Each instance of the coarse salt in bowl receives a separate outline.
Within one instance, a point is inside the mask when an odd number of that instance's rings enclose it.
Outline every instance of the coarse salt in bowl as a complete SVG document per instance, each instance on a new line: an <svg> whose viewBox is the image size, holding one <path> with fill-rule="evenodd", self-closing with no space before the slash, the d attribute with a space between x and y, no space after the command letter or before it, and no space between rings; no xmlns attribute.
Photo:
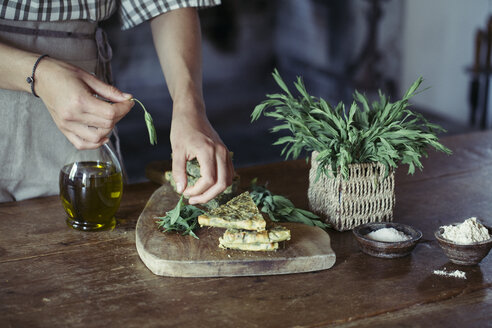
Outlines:
<svg viewBox="0 0 492 328"><path fill-rule="evenodd" d="M353 229L353 233L358 243L361 250L365 253L372 256L384 258L396 258L406 256L410 254L422 236L422 233L418 230L410 226L398 223L388 222L374 222L360 225Z"/></svg>
<svg viewBox="0 0 492 328"><path fill-rule="evenodd" d="M409 240L412 238L408 235L403 232L396 229L392 227L386 227L368 233L364 236L373 240L387 242L399 242Z"/></svg>

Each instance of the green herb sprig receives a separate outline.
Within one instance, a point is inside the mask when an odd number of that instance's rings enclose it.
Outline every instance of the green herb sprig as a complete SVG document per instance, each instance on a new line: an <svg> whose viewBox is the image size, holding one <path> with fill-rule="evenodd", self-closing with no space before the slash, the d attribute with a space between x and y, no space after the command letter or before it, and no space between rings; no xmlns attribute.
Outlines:
<svg viewBox="0 0 492 328"><path fill-rule="evenodd" d="M430 147L450 155L451 150L439 143L436 132L446 131L439 126L428 121L420 114L412 112L409 108L409 99L416 94L423 79L419 78L411 86L400 101L392 102L379 91L379 100L370 104L365 95L355 91L353 102L347 112L343 102L334 107L321 98L315 98L308 93L300 76L294 84L300 95L296 97L292 94L276 70L274 70L273 77L284 93L266 95L267 99L255 107L251 116L251 122L255 121L262 115L273 118L282 123L270 129L272 133L284 130L290 131L291 135L279 138L273 145L284 145L281 154L285 159L298 158L302 151L310 152L315 151L319 153L316 159L319 164L317 175L331 173L335 176L339 173L347 180L349 172L348 164L379 162L385 165L387 175L391 168L396 168L399 163L409 165L408 174L413 174L416 168L422 170L421 156L428 157L426 149Z"/></svg>
<svg viewBox="0 0 492 328"><path fill-rule="evenodd" d="M257 180L256 178L251 181L250 195L255 203L261 210L269 216L271 220L276 222L283 221L297 222L319 227L323 229L330 227L331 226L319 220L320 217L306 210L296 208L290 200L283 196L274 194L264 186L257 185Z"/></svg>
<svg viewBox="0 0 492 328"><path fill-rule="evenodd" d="M131 99L136 102L140 105L144 112L144 116L148 132L151 145L153 145L157 144L157 139L156 130L154 126L152 117L146 109L142 102L135 98Z"/></svg>
<svg viewBox="0 0 492 328"><path fill-rule="evenodd" d="M176 206L171 210L167 212L165 216L161 217L157 217L158 221L157 220L158 227L162 229L164 232L171 231L175 231L180 232L184 235L190 235L195 238L199 239L193 230L198 227L198 216L204 213L204 211L197 207L192 205L184 205L184 197L182 194Z"/></svg>

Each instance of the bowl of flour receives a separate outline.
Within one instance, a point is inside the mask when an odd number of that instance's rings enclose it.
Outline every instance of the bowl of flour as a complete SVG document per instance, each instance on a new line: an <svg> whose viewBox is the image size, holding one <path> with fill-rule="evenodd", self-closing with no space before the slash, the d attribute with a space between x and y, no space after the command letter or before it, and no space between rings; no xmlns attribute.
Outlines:
<svg viewBox="0 0 492 328"><path fill-rule="evenodd" d="M406 256L410 254L422 236L422 232L408 225L391 222L374 222L370 223L364 224L358 226L352 230L362 252L372 256L383 258L397 258Z"/></svg>
<svg viewBox="0 0 492 328"><path fill-rule="evenodd" d="M450 225L442 226L435 232L435 236L440 246L451 262L462 265L475 265L481 262L488 254L492 246L492 228L484 226L476 217L472 217L460 223L455 223Z"/></svg>

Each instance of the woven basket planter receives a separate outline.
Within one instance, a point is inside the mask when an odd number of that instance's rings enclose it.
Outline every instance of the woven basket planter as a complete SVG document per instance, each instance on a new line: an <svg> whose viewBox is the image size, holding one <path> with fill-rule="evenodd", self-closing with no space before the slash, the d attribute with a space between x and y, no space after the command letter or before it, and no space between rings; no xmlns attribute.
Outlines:
<svg viewBox="0 0 492 328"><path fill-rule="evenodd" d="M339 173L336 177L321 174L316 182L316 171L319 163L315 160L317 153L313 152L311 159L311 167L309 177L308 199L311 211L323 217L327 223L331 224L333 228L340 231L349 230L361 224L372 222L387 222L393 220L393 211L395 202L394 185L394 170L384 179L385 167L380 163L349 164L349 179L343 179Z"/></svg>

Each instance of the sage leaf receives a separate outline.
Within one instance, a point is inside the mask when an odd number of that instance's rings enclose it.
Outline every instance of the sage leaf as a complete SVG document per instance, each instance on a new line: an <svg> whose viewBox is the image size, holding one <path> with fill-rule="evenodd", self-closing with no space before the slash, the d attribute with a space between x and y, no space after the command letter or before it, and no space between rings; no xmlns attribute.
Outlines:
<svg viewBox="0 0 492 328"><path fill-rule="evenodd" d="M148 112L145 112L145 116L144 116L148 132L149 136L149 140L151 144L152 145L158 144L157 143L157 138L156 131L154 127L153 120L151 116Z"/></svg>
<svg viewBox="0 0 492 328"><path fill-rule="evenodd" d="M256 177L251 181L250 190L250 194L255 204L259 207L262 212L267 214L272 221L277 222L285 221L296 222L319 227L323 229L330 227L330 225L321 221L317 215L306 210L297 208L295 206L289 199L284 196L274 194L264 186L258 185Z"/></svg>
<svg viewBox="0 0 492 328"><path fill-rule="evenodd" d="M143 110L144 112L144 117L146 125L148 132L150 144L153 145L157 144L157 137L156 130L154 126L153 120L150 114L146 109L142 102L135 98L132 98L132 100L138 103Z"/></svg>
<svg viewBox="0 0 492 328"><path fill-rule="evenodd" d="M161 228L164 232L173 231L181 232L183 236L184 235L190 235L198 240L200 238L192 231L198 227L198 216L204 213L204 211L197 207L192 205L184 205L184 197L182 194L176 206L171 210L167 212L165 216L158 217L156 222L159 228Z"/></svg>
<svg viewBox="0 0 492 328"><path fill-rule="evenodd" d="M174 225L180 216L180 214L183 202L184 195L181 195L181 196L175 208L173 209L169 212L170 218L170 224L173 225Z"/></svg>

